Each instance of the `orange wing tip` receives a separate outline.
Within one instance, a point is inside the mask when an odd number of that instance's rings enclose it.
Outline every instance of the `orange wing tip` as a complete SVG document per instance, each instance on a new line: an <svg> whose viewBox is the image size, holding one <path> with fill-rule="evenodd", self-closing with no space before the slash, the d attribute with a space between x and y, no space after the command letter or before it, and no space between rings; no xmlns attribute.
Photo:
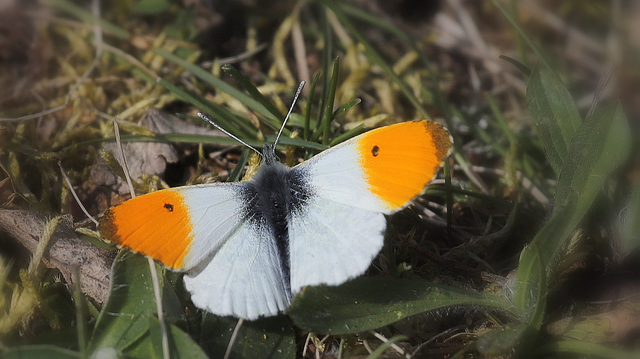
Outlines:
<svg viewBox="0 0 640 359"><path fill-rule="evenodd" d="M108 209L100 219L98 223L97 229L103 239L114 244L121 246L121 238L119 237L117 228L114 222L113 208Z"/></svg>
<svg viewBox="0 0 640 359"><path fill-rule="evenodd" d="M188 210L183 197L176 190L164 190L155 192L129 200L120 205L110 208L101 219L98 226L98 231L104 239L119 246L123 246L157 260L164 265L173 269L185 269L184 257L189 253L194 235Z"/></svg>
<svg viewBox="0 0 640 359"><path fill-rule="evenodd" d="M430 121L425 120L421 121L406 122L381 128L365 133L358 143L361 162L369 189L373 194L384 202L390 211L395 211L407 205L409 201L424 191L428 183L432 181L443 162L451 151L452 139L448 131L443 125Z"/></svg>
<svg viewBox="0 0 640 359"><path fill-rule="evenodd" d="M434 146L436 150L436 156L441 163L451 154L452 149L453 139L451 135L447 129L443 126L435 122L425 120L424 122L426 130L431 136Z"/></svg>

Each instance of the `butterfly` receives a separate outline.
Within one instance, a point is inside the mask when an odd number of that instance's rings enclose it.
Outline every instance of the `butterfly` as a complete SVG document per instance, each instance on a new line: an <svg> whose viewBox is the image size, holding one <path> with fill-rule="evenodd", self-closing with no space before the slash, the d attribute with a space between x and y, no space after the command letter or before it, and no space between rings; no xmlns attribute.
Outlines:
<svg viewBox="0 0 640 359"><path fill-rule="evenodd" d="M198 307L221 316L229 315L250 320L263 316L271 316L286 311L293 297L308 285L338 285L365 272L383 245L388 216L405 207L422 192L435 175L451 151L452 139L446 128L435 122L423 120L396 124L372 130L333 147L294 167L288 167L278 161L274 145L264 146L262 163L255 175L247 182L206 184L180 187L157 191L131 199L109 209L101 219L98 228L103 238L153 258L169 268L185 272L184 282L194 304Z"/></svg>

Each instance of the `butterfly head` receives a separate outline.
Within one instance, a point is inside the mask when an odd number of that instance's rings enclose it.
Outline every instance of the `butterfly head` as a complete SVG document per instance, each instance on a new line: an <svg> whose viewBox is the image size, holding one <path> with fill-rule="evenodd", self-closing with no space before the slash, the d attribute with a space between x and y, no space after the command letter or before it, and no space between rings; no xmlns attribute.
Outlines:
<svg viewBox="0 0 640 359"><path fill-rule="evenodd" d="M268 165L272 165L278 162L278 158L276 155L275 148L275 144L271 145L265 145L263 148L262 154L263 160L263 164Z"/></svg>

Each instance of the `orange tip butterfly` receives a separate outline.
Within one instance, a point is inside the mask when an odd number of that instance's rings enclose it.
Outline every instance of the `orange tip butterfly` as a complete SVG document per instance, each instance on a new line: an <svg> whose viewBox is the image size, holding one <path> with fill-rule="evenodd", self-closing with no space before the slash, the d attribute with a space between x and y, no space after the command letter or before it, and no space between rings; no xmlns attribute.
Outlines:
<svg viewBox="0 0 640 359"><path fill-rule="evenodd" d="M407 206L413 198L422 193L451 151L452 140L448 131L437 123L425 120L395 124L369 131L332 148L292 168L278 162L273 144L264 147L262 165L249 182L196 185L162 190L134 198L109 209L100 221L99 231L105 239L153 258L171 269L185 271L184 281L195 305L217 315L229 315L250 320L263 316L273 316L287 309L293 297L308 285L338 285L363 273L382 247L387 223L386 215L394 213Z"/></svg>

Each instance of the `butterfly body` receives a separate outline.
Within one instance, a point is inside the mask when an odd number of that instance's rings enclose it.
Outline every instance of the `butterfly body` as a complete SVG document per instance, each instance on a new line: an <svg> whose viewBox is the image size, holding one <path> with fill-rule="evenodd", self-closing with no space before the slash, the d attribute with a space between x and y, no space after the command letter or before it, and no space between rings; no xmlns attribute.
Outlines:
<svg viewBox="0 0 640 359"><path fill-rule="evenodd" d="M430 121L416 121L389 126L365 133L330 149L291 169L279 163L271 146L265 147L263 163L256 174L248 182L213 184L181 187L159 191L135 198L110 209L100 222L99 229L103 237L156 259L170 268L186 271L184 281L195 305L219 315L229 315L249 319L273 315L286 310L293 296L309 285L338 285L363 273L383 246L386 216L405 207L432 179L451 149L451 137L444 127Z"/></svg>
<svg viewBox="0 0 640 359"><path fill-rule="evenodd" d="M280 163L276 160L274 148L266 145L263 152L264 157L263 164L250 181L241 183L238 187L238 193L242 201L246 203L245 209L242 214L242 220L250 222L255 226L263 228L273 236L283 274L286 289L290 297L290 267L288 223L291 213L297 213L303 210L307 200L312 196L312 191L306 184L303 172L294 170Z"/></svg>

